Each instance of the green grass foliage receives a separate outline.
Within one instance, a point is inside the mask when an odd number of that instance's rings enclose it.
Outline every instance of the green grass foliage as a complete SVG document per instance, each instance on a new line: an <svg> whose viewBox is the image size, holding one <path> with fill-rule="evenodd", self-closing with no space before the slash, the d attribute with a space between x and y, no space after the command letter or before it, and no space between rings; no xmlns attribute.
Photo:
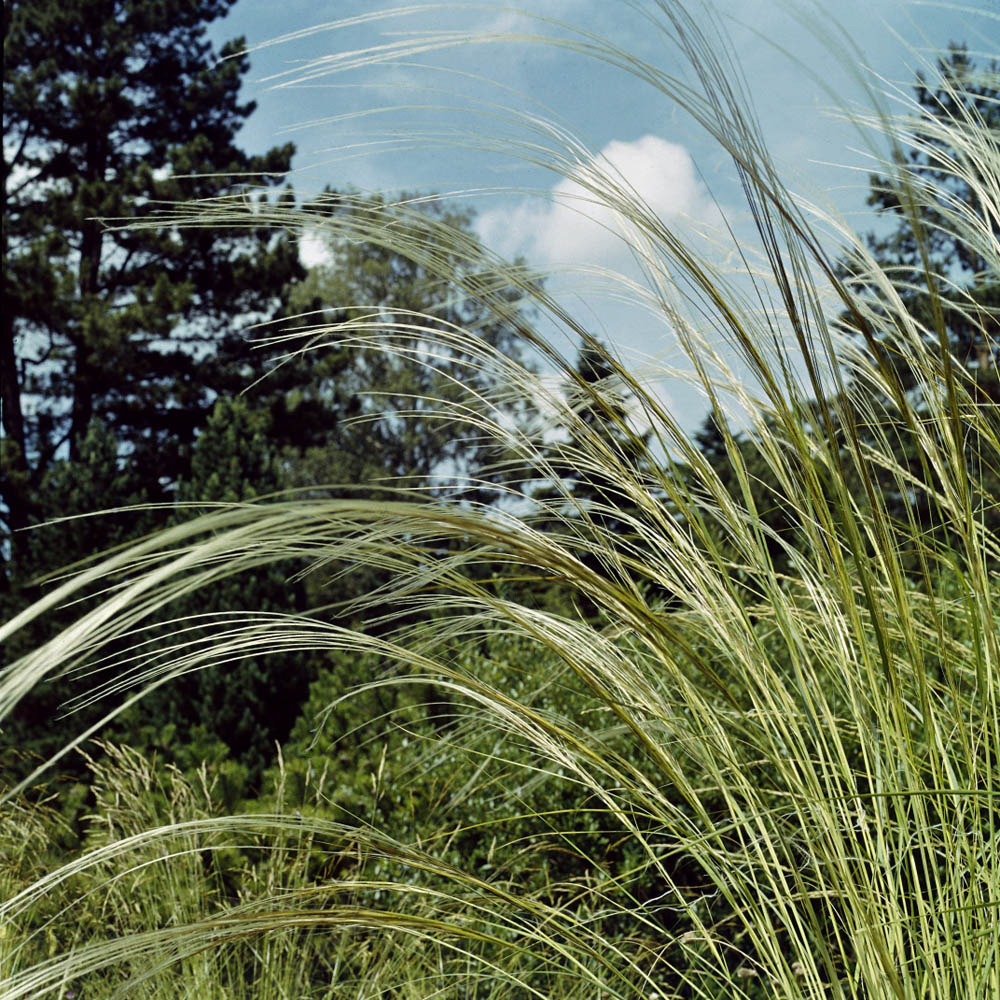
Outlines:
<svg viewBox="0 0 1000 1000"><path fill-rule="evenodd" d="M308 655L329 664L261 794L248 802L222 761L173 769L126 747L107 746L93 761L96 802L69 857L63 817L24 786L9 788L3 813L2 994L7 1000L53 996L432 998L830 998L914 1000L1000 996L1000 626L998 498L981 487L1000 467L998 423L971 370L951 357L943 316L962 308L964 292L917 261L909 279L943 307L911 316L890 273L844 228L836 234L852 266L837 266L827 230L784 188L763 146L719 34L668 0L647 6L651 26L690 63L685 83L587 33L544 22L549 41L634 72L659 100L679 102L733 158L757 229L759 257L728 274L678 237L609 170L582 178L591 196L623 217L646 282L623 287L673 328L722 429L713 462L694 446L656 391L598 343L525 266L508 264L408 203L322 216L275 205L252 211L253 226L327 227L409 256L517 331L568 390L501 355L475 334L413 313L385 338L377 310L309 333L285 349L381 348L431 364L441 351L478 386L488 370L504 396L448 398L442 417L491 440L512 484L500 508L387 491L381 500L304 493L215 508L88 565L3 629L4 636L86 594L102 599L49 643L3 668L0 715L45 678L59 678L70 706L111 695L122 708L187 671L231 671L245 657ZM974 207L949 201L897 153L921 136L907 107L871 120L893 147L883 166L919 235L923 205L1000 274L998 139L979 118L955 112L938 138L957 152L948 167L977 193ZM172 620L171 605L210 585L294 562L317 594L360 566L391 573L393 584L350 608L368 627L347 628L338 608L293 615L243 612ZM573 174L577 149L562 129L533 118L505 150ZM604 376L593 382L519 319L524 303L602 356ZM245 204L223 201L171 208L160 222L202 226L251 224ZM341 55L334 69L386 62L462 40L446 34ZM971 305L964 313L984 343L996 338L996 317ZM600 487L581 500L552 471L566 468ZM889 495L917 497L934 526L893 506ZM751 433L734 439L722 417L737 404ZM518 492L527 479L549 482L531 503ZM512 402L536 420L509 420ZM436 401L414 400L423 418Z"/></svg>

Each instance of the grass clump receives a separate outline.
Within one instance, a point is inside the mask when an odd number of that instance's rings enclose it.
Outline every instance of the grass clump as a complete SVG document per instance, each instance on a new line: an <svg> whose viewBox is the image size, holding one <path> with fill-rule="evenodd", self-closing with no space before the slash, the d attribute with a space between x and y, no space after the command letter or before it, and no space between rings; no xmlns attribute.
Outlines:
<svg viewBox="0 0 1000 1000"><path fill-rule="evenodd" d="M85 592L105 599L56 639L3 670L0 709L9 713L30 686L59 671L74 689L129 699L188 670L220 669L243 656L298 651L380 665L355 698L393 692L370 757L371 799L322 768L337 749L306 737L325 717L318 700L264 802L233 816L215 809L210 775L159 774L129 749L111 749L98 771L99 802L77 859L45 873L13 850L4 875L14 893L4 905L5 997L57 995L73 982L196 995L335 996L937 998L1000 996L996 910L1000 895L998 794L999 540L983 470L1000 469L1000 433L979 381L952 357L942 319L962 296L923 265L919 314L858 237L840 266L774 171L715 35L666 1L651 7L651 22L690 59L695 88L581 31L551 40L636 73L662 97L680 102L734 158L757 230L765 271L747 266L746 283L769 308L751 307L741 286L694 252L611 173L579 177L562 131L532 119L552 147L546 155L624 219L648 284L629 287L673 327L715 412L721 441L710 462L654 392L575 320L523 266L510 266L407 204L379 203L344 216L347 237L389 246L472 295L501 322L517 322L516 296L584 342L603 372L592 381L529 328L518 333L565 377L566 393L469 332L413 314L385 341L377 312L308 332L308 350L324 342L385 349L433 363L432 340L477 384L488 369L503 398L471 392L442 415L494 440L511 477L508 508L418 498L332 499L314 493L219 509L94 563L6 627L7 632ZM172 601L219 580L294 559L315 574L360 564L391 572L394 586L371 596L379 617L368 630L345 629L332 614L215 616L211 640L191 640L184 620L162 641ZM946 139L965 152L949 168L979 190L983 219L954 204L898 155L884 164L918 235L924 207L999 271L996 134L975 118L945 121ZM239 224L244 207L225 201L177 208L164 220L177 225ZM26 821L49 830L52 819L11 790L6 840ZM336 226L338 218L274 207L275 226ZM995 336L995 316L984 307L962 313L983 344ZM897 144L921 140L905 115L878 121ZM407 57L408 47L344 54L343 66ZM515 398L539 420L512 427L504 407ZM734 437L725 416L735 398L751 432ZM313 692L340 707L335 670ZM527 504L517 483L529 478L549 484ZM724 358L737 357L751 377L736 379ZM141 632L161 622L153 656ZM420 37L411 50L458 42ZM932 530L911 511L933 511ZM574 468L576 491L558 472Z"/></svg>

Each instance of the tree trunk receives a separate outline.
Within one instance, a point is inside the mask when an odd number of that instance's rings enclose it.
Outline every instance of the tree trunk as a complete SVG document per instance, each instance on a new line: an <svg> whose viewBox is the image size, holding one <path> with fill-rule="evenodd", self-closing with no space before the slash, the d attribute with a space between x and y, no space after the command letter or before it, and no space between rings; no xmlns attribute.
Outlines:
<svg viewBox="0 0 1000 1000"><path fill-rule="evenodd" d="M91 359L91 347L82 328L75 340L73 384L70 435L70 461L78 460L80 446L88 430L94 411L94 395L97 373ZM81 325L86 329L86 313L98 295L103 234L100 223L92 219L82 219L81 224L81 241L78 279L81 309ZM106 156L103 144L95 137L88 144L88 162L87 179L92 182L104 177Z"/></svg>
<svg viewBox="0 0 1000 1000"><path fill-rule="evenodd" d="M8 526L12 533L11 544L11 561L16 564L17 532L28 525L28 507L26 491L28 472L24 423L21 402L19 372L14 341L14 317L11 310L3 316L0 338L0 409L2 409L3 441L3 467L0 471L0 490L3 502L6 506Z"/></svg>

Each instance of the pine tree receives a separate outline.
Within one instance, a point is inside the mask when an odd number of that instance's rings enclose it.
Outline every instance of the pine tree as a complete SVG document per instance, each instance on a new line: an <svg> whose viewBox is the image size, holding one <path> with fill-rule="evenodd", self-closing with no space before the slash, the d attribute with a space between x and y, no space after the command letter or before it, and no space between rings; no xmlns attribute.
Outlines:
<svg viewBox="0 0 1000 1000"><path fill-rule="evenodd" d="M982 192L989 189L991 163L973 159L961 143L962 130L986 127L1000 138L1000 89L996 62L985 73L976 67L964 46L951 44L946 58L939 59L933 81L919 73L914 89L918 111L914 116L910 149L899 157L905 183L877 175L871 176L868 203L877 208L891 227L867 236L867 247L885 273L890 275L907 312L922 327L931 352L941 354L942 337L952 363L965 370L973 384L977 408L1000 430L1000 285L995 264L986 257L988 241L1000 239L1000 222L984 208ZM926 480L928 473L912 434L902 421L893 422L891 405L882 411L882 427L866 428L862 417L858 427L862 436L879 433L896 442L896 457L909 473L912 487L901 491L894 477L884 470L871 470L891 515L902 525L912 515L929 535L940 532L933 497L937 485ZM1000 525L996 499L1000 483L1000 470L983 465L974 439L965 442L975 506L982 506L985 523L997 529ZM884 347L883 360L893 366L900 388L909 394L919 413L923 388L909 361L910 346L895 342L894 325L889 323L874 333ZM970 239L963 226L980 227L984 240ZM858 283L857 265L847 260L843 271ZM848 330L856 324L850 316L842 318ZM875 288L870 301L878 304L881 293ZM855 384L853 393L871 391Z"/></svg>
<svg viewBox="0 0 1000 1000"><path fill-rule="evenodd" d="M168 743L172 751L189 744L224 744L231 759L243 766L250 782L254 784L273 757L276 742L287 738L318 667L319 656L294 653L247 656L211 669L184 675L148 695L129 719L122 734L129 742L143 742L143 734L162 733L169 725L172 735ZM244 397L217 402L195 445L190 476L179 483L178 499L185 502L247 503L280 489L283 484L281 460L266 409L253 409ZM269 566L258 572L224 580L171 607L171 616L192 616L192 630L185 635L189 642L212 636L212 627L197 629L199 615L303 611L308 600L302 581L293 578L300 566ZM186 519L191 513L183 508L177 518Z"/></svg>
<svg viewBox="0 0 1000 1000"><path fill-rule="evenodd" d="M585 518L616 534L627 531L627 521L638 514L633 501L624 494L622 485L611 480L604 469L599 470L580 465L579 457L593 448L583 441L597 442L607 457L606 468L618 466L631 470L631 476L648 474L649 432L635 429L629 414L630 394L623 388L611 355L602 343L594 341L581 344L573 377L565 380L564 391L575 416L565 442L552 447L552 466L562 484L560 488Z"/></svg>
<svg viewBox="0 0 1000 1000"><path fill-rule="evenodd" d="M548 479L528 489L531 496L543 505L533 524L542 531L571 532L582 542L579 557L590 568L614 578L634 580L621 557L633 558L642 545L635 528L644 521L643 511L635 504L633 484L641 481L653 493L660 493L660 471L652 460L651 431L642 427L641 415L634 412L635 398L622 374L623 369L606 346L595 338L582 340L574 367L565 372L560 390L566 410L546 430L541 445ZM592 616L597 608L588 598L553 588L538 598L554 609L567 607L567 600ZM607 539L616 538L617 548L609 547ZM594 460L595 453L603 457L599 463Z"/></svg>
<svg viewBox="0 0 1000 1000"><path fill-rule="evenodd" d="M225 14L236 0L77 0L14 0L4 8L4 201L3 256L4 306L0 337L3 443L0 515L5 535L52 513L40 509L40 486L51 463L66 455L77 461L93 418L114 429L120 451L142 475L144 499L155 499L185 472L191 445L227 372L242 361L234 316L272 313L288 280L299 273L298 257L289 241L250 228L221 235L197 230L125 231L106 225L106 220L134 218L150 212L155 201L207 196L234 189L215 175L242 173L263 188L278 182L291 165L291 144L251 157L235 146L235 135L255 105L239 101L240 81L249 67L239 38L215 53L206 38L206 25ZM31 573L18 534L9 537L15 574Z"/></svg>
<svg viewBox="0 0 1000 1000"><path fill-rule="evenodd" d="M49 463L34 493L35 506L49 518L68 518L23 533L20 539L20 563L35 574L62 569L155 529L161 522L153 511L132 508L106 517L74 519L109 506L109 498L124 507L140 504L144 497L144 484L136 469L120 459L118 439L112 429L95 418L79 446L77 459L62 457ZM16 747L16 752L43 757L52 754L87 723L96 721L108 707L106 702L91 706L83 715L64 716L65 681L58 676L41 682L18 706L18 711L0 728L0 754ZM4 647L5 662L11 662L47 640L53 632L67 625L82 608L72 605L54 610L14 636ZM30 577L5 594L0 591L0 622L12 617L37 591ZM74 758L68 766L77 778L84 773L83 762ZM25 776L15 768L8 777Z"/></svg>
<svg viewBox="0 0 1000 1000"><path fill-rule="evenodd" d="M966 152L943 140L964 123L981 122L1000 136L1000 88L996 84L999 67L994 63L987 74L979 71L968 55L966 46L950 45L947 58L939 59L934 83L919 73L913 90L920 112L913 124L914 142L903 158L911 186L920 185L919 205L913 205L914 191L879 175L871 175L868 203L894 224L889 231L867 236L868 249L883 268L897 277L898 290L909 312L929 330L936 329L930 285L933 281L949 346L957 359L976 374L985 397L1000 404L996 370L1000 355L1000 283L991 264L977 251L976 244L955 230L956 207L973 219L986 220L995 238L1000 238L1000 224L985 212L979 191L967 179L981 175L990 165L970 163ZM912 388L904 371L900 371L904 388ZM956 163L964 164L961 175L955 171ZM943 122L950 123L950 133L940 127Z"/></svg>

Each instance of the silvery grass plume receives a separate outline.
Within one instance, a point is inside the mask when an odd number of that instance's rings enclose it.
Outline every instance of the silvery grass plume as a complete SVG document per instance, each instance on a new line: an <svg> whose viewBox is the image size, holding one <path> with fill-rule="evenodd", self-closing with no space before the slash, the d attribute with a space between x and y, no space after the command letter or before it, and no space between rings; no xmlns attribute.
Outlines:
<svg viewBox="0 0 1000 1000"><path fill-rule="evenodd" d="M400 252L511 323L572 392L494 352L474 331L445 327L433 316L396 314L391 331L376 308L335 326L315 325L281 341L289 352L350 344L433 364L439 355L462 359L472 388L487 371L501 390L448 401L441 417L494 440L515 502L527 478L551 487L531 502L494 507L389 494L382 500L289 496L214 510L92 563L5 626L0 637L84 595L100 595L98 605L46 645L3 669L0 700L3 716L43 677L63 677L74 704L113 693L123 708L177 675L279 650L348 650L376 655L399 669L374 685L430 682L466 708L468 739L488 728L498 762L527 746L536 771L581 790L638 859L627 871L595 865L593 875L540 895L444 862L431 850L367 827L285 814L192 819L133 833L43 875L0 906L8 941L29 912L83 870L110 871L104 891L136 864L165 869L215 837L310 838L332 857L357 858L348 875L295 886L118 937L111 933L27 966L7 947L4 998L56 996L76 979L122 963L135 989L197 956L320 930L332 941L416 942L403 961L330 985L330 996L650 997L937 998L1000 996L1000 825L997 818L999 544L977 474L1000 468L999 426L948 349L941 308L963 308L963 293L919 264L906 279L936 305L930 327L908 311L898 274L887 273L848 229L840 228L847 268L774 170L716 22L665 0L639 11L688 60L695 83L683 82L588 32L540 19L534 34L488 38L447 31L339 54L295 72L303 76L395 62L460 44L551 43L618 66L691 114L732 157L759 235L761 255L737 279L701 257L610 171L580 174L581 140L539 117L524 119L522 144L502 149L574 178L590 198L624 221L645 281L623 287L672 326L720 423L734 480L723 482L654 389L596 341L527 267L509 264L408 204L356 199L351 211L251 206L232 199L169 207L145 225L316 228ZM345 629L327 614L218 616L211 641L191 637L204 620L171 621L171 602L218 580L293 559L308 573L359 562L392 572L395 586L370 604L426 613L419 624L371 634ZM998 138L972 115L938 124L940 141L958 151L948 169L974 187L979 208L972 212L908 168L899 151L928 139L913 110L870 118L896 149L883 163L917 232L927 206L1000 274ZM577 681L587 700L545 710L451 653L456 641L485 634L539 645ZM610 375L594 385L519 316L524 302L602 355ZM589 612L556 614L505 594L479 572L499 568L561 589ZM898 495L922 494L943 530L890 515L887 482ZM762 517L758 471L795 524L794 535L774 531ZM580 503L559 475L566 466L606 485L599 497ZM753 432L744 446L725 428L734 399ZM988 342L996 320L966 301L966 318ZM898 457L902 439L917 446L920 476ZM543 417L534 425L508 419L513 401ZM558 441L543 437L554 414L568 432ZM603 413L618 446L583 411ZM618 403L631 399L643 433ZM572 841L575 817L556 817ZM72 902L55 919L74 920Z"/></svg>

